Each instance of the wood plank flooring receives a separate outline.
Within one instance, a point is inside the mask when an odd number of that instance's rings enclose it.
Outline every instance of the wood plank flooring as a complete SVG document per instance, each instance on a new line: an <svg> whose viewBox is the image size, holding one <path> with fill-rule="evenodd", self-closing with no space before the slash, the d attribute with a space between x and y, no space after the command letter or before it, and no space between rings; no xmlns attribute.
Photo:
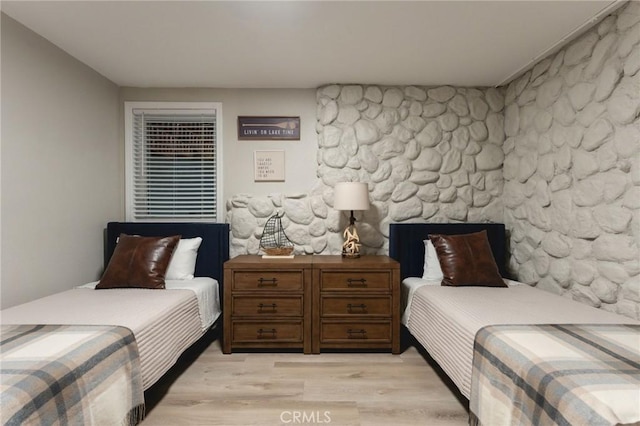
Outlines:
<svg viewBox="0 0 640 426"><path fill-rule="evenodd" d="M214 340L210 338L193 347L166 376L146 393L147 416L142 425L297 425L302 424L345 425L438 425L468 425L467 402L452 386L428 357L411 346L400 355L384 353L323 353L319 355L306 355L299 353L246 353L222 354L219 339Z"/></svg>

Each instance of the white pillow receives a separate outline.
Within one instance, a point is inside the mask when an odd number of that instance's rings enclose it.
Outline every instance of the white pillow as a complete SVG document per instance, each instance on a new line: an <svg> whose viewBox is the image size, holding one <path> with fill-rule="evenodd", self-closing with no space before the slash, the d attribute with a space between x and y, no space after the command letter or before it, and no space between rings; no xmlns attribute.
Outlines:
<svg viewBox="0 0 640 426"><path fill-rule="evenodd" d="M433 281L440 281L443 279L443 275L434 245L429 239L424 240L425 248L425 255L424 266L423 279Z"/></svg>
<svg viewBox="0 0 640 426"><path fill-rule="evenodd" d="M195 237L197 238L185 239L180 239L168 266L165 278L167 280L190 280L194 278L194 273L198 249L202 241L202 237Z"/></svg>

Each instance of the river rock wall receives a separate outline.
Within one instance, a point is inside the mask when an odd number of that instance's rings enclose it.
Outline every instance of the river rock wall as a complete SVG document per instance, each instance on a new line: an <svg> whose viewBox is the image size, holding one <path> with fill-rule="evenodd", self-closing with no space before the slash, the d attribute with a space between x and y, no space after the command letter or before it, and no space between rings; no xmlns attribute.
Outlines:
<svg viewBox="0 0 640 426"><path fill-rule="evenodd" d="M417 221L450 222L503 221L501 197L503 188L504 96L502 90L493 88L485 89L444 87L386 87L370 85L330 85L317 89L317 128L318 135L317 166L318 183L306 194L273 194L265 196L237 195L230 199L227 206L232 230L232 255L258 252L260 235L267 218L276 213L282 214L286 234L295 243L297 253L341 253L342 231L347 223L347 213L333 209L333 188L337 182L356 181L369 183L371 207L368 211L356 212L363 253L387 253L388 223Z"/></svg>
<svg viewBox="0 0 640 426"><path fill-rule="evenodd" d="M545 59L507 87L505 99L504 186L505 223L511 232L511 267L520 280L588 304L635 318L640 318L640 253L638 249L640 240L640 126L638 119L640 102L640 3L632 2L620 12L608 17L594 28L553 56Z"/></svg>

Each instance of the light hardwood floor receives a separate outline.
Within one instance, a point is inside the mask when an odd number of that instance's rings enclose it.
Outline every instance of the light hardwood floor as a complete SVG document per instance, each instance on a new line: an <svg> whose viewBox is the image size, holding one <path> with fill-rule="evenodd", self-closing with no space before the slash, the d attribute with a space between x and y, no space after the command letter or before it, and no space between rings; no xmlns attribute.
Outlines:
<svg viewBox="0 0 640 426"><path fill-rule="evenodd" d="M383 353L323 353L319 355L306 355L299 353L236 353L225 355L221 353L220 340L216 339L196 346L158 383L146 393L147 417L142 425L298 425L302 424L343 425L468 425L466 400L450 388L437 368L430 365L431 361L412 346L399 355Z"/></svg>

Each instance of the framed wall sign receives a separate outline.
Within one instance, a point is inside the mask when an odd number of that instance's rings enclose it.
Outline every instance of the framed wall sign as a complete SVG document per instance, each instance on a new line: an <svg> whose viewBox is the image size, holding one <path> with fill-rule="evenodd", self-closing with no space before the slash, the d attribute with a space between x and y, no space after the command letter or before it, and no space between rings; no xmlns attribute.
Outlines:
<svg viewBox="0 0 640 426"><path fill-rule="evenodd" d="M238 116L238 140L300 140L300 117L253 116Z"/></svg>
<svg viewBox="0 0 640 426"><path fill-rule="evenodd" d="M285 150L277 150L275 151L254 151L254 181L259 182L285 182L285 170L284 166L285 162Z"/></svg>

